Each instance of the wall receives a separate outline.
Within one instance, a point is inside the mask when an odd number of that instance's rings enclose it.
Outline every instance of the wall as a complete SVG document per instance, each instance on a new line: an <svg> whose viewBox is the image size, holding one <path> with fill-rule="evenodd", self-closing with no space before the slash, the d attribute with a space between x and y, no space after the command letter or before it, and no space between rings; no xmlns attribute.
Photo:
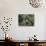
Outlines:
<svg viewBox="0 0 46 46"><path fill-rule="evenodd" d="M28 0L0 0L0 19L4 17L4 16L9 17L13 17L13 20L12 25L10 31L7 32L9 33L18 40L26 40L30 38L28 37L32 37L35 33L36 34L38 39L40 40L44 40L45 38L45 33L44 35L45 31L45 20L44 22L45 18L46 12L45 14L46 10L46 6L43 4L42 6L44 7L36 8L31 7ZM18 14L34 14L35 18L35 26L31 27L32 26L28 27L30 26L25 27L21 26L18 26ZM3 31L0 31L0 36L1 34L0 39L4 39L4 37L2 37L2 32L4 35Z"/></svg>

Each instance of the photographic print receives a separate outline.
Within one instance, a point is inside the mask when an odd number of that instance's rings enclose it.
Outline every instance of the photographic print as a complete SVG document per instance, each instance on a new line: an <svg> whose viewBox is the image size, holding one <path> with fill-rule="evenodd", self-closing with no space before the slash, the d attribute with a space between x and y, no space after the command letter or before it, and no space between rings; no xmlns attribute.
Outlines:
<svg viewBox="0 0 46 46"><path fill-rule="evenodd" d="M34 14L19 14L18 17L18 22L19 26L34 26Z"/></svg>

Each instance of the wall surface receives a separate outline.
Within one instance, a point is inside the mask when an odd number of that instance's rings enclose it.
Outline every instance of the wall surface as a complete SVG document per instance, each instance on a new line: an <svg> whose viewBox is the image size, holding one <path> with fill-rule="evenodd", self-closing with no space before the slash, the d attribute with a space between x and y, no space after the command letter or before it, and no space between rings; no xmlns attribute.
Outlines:
<svg viewBox="0 0 46 46"><path fill-rule="evenodd" d="M8 34L9 33L15 38L18 40L26 40L30 38L28 37L32 37L35 33L37 35L37 39L42 40L46 39L45 37L46 37L45 33L46 35L45 31L46 33L45 28L45 20L46 22L45 18L46 12L46 7L44 3L42 6L43 7L35 8L34 8L30 5L28 0L0 0L0 22L4 16L8 17L12 17L13 18L12 23L12 25L9 32L8 30ZM18 26L18 14L34 14L35 18L35 24L32 28L32 26L25 26L27 27L22 26ZM5 34L3 32L0 28L0 39L4 39L3 35Z"/></svg>

